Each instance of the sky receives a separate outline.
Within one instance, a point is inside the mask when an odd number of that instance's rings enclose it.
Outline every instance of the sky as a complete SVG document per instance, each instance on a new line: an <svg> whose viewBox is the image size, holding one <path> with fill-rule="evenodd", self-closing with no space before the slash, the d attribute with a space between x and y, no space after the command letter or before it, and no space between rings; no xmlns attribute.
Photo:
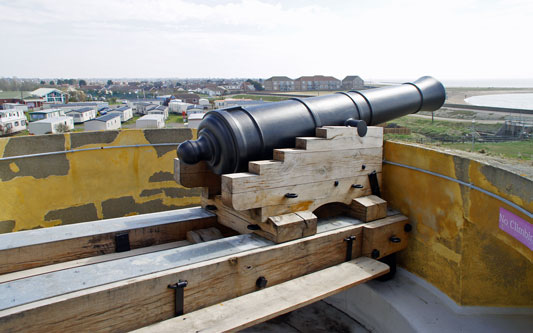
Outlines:
<svg viewBox="0 0 533 333"><path fill-rule="evenodd" d="M533 0L407 0L403 1L383 0L304 0L283 1L261 0L184 1L178 0L0 0L0 77L83 78L228 78L239 77L266 78L276 75L285 75L294 78L304 75L331 75L341 79L348 75L359 75L364 78L412 79L424 75L431 75L441 79L533 78L533 39Z"/></svg>

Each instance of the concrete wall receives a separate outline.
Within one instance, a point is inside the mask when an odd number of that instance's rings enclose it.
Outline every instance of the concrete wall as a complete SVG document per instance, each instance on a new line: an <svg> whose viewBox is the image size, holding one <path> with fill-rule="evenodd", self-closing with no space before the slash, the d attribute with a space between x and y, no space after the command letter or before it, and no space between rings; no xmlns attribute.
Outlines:
<svg viewBox="0 0 533 333"><path fill-rule="evenodd" d="M199 189L184 189L173 180L173 160L176 156L176 146L152 147L101 149L46 156L0 160L0 233L139 214L199 205ZM193 137L193 132L188 129L159 129L157 130L130 130L80 133L4 138L0 139L0 157L16 156L48 152L81 149L94 147L165 143L178 143Z"/></svg>
<svg viewBox="0 0 533 333"><path fill-rule="evenodd" d="M499 210L501 206L529 223L533 222L527 215L507 204L482 192L440 177L398 166L383 164L383 195L390 205L410 217L414 227L408 248L399 255L399 264L408 270L425 279L445 293L460 305L473 306L498 306L533 307L533 251L499 228ZM427 170L469 183L502 197L532 213L533 211L533 180L499 168L462 157L412 145L386 142L384 146L384 160L408 165Z"/></svg>

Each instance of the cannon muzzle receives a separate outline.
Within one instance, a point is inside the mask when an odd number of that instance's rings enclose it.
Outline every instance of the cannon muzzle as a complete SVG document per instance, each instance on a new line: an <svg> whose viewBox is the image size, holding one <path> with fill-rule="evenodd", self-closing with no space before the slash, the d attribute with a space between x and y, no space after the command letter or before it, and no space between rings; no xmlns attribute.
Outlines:
<svg viewBox="0 0 533 333"><path fill-rule="evenodd" d="M341 92L324 96L305 98L292 98L288 100L247 107L237 106L208 112L200 124L198 131L198 140L183 142L178 148L178 156L185 163L194 164L204 159L214 173L221 174L245 171L248 161L272 158L273 149L294 147L296 137L315 136L315 128L323 126L340 126L344 125L357 127L358 132L362 137L366 132L366 124L375 125L419 111L435 111L443 105L445 98L445 87L434 78L426 76L412 82L394 86L357 91Z"/></svg>

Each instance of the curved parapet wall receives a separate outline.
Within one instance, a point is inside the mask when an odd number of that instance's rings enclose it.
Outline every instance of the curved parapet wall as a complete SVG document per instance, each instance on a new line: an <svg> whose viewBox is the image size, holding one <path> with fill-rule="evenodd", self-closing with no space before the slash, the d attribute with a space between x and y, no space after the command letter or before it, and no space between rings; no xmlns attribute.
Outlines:
<svg viewBox="0 0 533 333"><path fill-rule="evenodd" d="M533 179L525 175L520 175L489 164L452 154L408 144L386 142L384 146L383 187L384 196L390 205L409 217L415 227L407 249L399 255L399 264L411 272L423 278L445 293L461 306L533 307Z"/></svg>
<svg viewBox="0 0 533 333"><path fill-rule="evenodd" d="M179 143L193 138L194 134L190 129L133 130L88 132L5 138L0 139L0 233L132 215L199 205L199 190L182 188L173 179L173 160L176 156L176 148Z"/></svg>

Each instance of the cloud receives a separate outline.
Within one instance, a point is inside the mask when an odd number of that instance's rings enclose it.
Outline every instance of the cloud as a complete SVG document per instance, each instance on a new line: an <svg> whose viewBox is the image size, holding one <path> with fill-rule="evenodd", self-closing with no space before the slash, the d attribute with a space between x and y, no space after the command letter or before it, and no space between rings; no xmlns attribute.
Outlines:
<svg viewBox="0 0 533 333"><path fill-rule="evenodd" d="M153 77L168 76L209 77L226 76L266 77L278 74L293 76L316 74L331 74L340 77L349 74L358 74L368 77L411 77L428 74L452 78L467 77L533 77L533 72L528 65L532 50L528 40L533 27L530 18L533 14L533 2L520 0L498 1L464 0L436 1L409 0L400 2L387 0L363 1L284 1L266 0L188 1L160 0L24 1L0 1L0 10L3 14L0 29L4 33L2 49L10 51L0 53L0 61L9 65L0 69L0 75L35 76L109 76Z"/></svg>

